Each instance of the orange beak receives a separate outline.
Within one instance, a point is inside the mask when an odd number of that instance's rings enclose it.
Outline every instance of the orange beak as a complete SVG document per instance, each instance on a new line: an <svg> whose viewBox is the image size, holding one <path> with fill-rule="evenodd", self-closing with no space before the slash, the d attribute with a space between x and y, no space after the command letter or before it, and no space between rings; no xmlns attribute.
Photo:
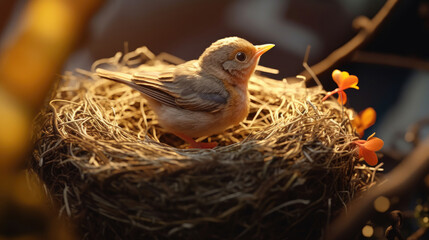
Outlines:
<svg viewBox="0 0 429 240"><path fill-rule="evenodd" d="M267 52L267 51L275 46L274 44L266 44L262 45L257 45L255 46L256 50L255 56L258 57L262 55L263 53Z"/></svg>

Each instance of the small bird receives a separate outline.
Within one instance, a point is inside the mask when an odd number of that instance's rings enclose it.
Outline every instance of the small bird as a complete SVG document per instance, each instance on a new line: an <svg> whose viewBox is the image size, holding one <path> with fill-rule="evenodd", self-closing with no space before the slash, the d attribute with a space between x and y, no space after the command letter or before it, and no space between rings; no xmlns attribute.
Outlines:
<svg viewBox="0 0 429 240"><path fill-rule="evenodd" d="M138 91L147 99L149 107L156 113L160 125L167 131L172 133L189 143L191 148L213 148L217 146L217 142L196 142L193 138L213 135L239 123L247 117L249 110L248 81L259 61L261 55L272 48L275 44L254 45L244 39L237 37L228 37L216 41L209 46L197 60L191 60L177 66L173 69L162 72L140 72L132 74L110 71L98 68L95 73L100 77L125 84Z"/></svg>

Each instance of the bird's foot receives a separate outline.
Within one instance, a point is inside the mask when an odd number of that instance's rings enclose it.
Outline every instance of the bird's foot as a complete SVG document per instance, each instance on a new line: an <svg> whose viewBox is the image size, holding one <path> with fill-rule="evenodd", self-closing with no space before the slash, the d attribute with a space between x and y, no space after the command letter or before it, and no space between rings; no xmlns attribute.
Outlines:
<svg viewBox="0 0 429 240"><path fill-rule="evenodd" d="M186 142L190 144L189 148L202 149L211 149L217 146L219 144L216 142L197 142L192 138L186 135L179 133L175 133L175 135L179 137Z"/></svg>

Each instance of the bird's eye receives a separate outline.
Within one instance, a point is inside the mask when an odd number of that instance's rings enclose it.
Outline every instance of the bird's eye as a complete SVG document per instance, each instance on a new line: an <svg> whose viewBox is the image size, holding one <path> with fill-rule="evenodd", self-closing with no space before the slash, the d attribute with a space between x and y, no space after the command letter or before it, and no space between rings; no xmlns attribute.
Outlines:
<svg viewBox="0 0 429 240"><path fill-rule="evenodd" d="M242 52L238 52L235 57L238 61L242 62L246 60L246 54Z"/></svg>

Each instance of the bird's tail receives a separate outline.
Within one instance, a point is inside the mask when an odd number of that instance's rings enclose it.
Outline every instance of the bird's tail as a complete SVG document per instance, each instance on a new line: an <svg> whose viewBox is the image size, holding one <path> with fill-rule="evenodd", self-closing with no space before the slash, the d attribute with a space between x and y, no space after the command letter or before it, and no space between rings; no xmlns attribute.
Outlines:
<svg viewBox="0 0 429 240"><path fill-rule="evenodd" d="M107 70L99 68L97 68L96 71L96 75L102 78L110 80L127 85L133 88L136 88L136 84L132 82L133 76L130 74L119 72Z"/></svg>
<svg viewBox="0 0 429 240"><path fill-rule="evenodd" d="M176 101L174 96L167 90L163 88L161 83L157 83L153 76L152 78L145 76L138 75L136 79L135 75L119 72L111 71L99 68L95 70L97 75L102 78L114 81L120 83L124 84L138 91L144 95L148 100L151 99L157 102L173 107L177 107Z"/></svg>

